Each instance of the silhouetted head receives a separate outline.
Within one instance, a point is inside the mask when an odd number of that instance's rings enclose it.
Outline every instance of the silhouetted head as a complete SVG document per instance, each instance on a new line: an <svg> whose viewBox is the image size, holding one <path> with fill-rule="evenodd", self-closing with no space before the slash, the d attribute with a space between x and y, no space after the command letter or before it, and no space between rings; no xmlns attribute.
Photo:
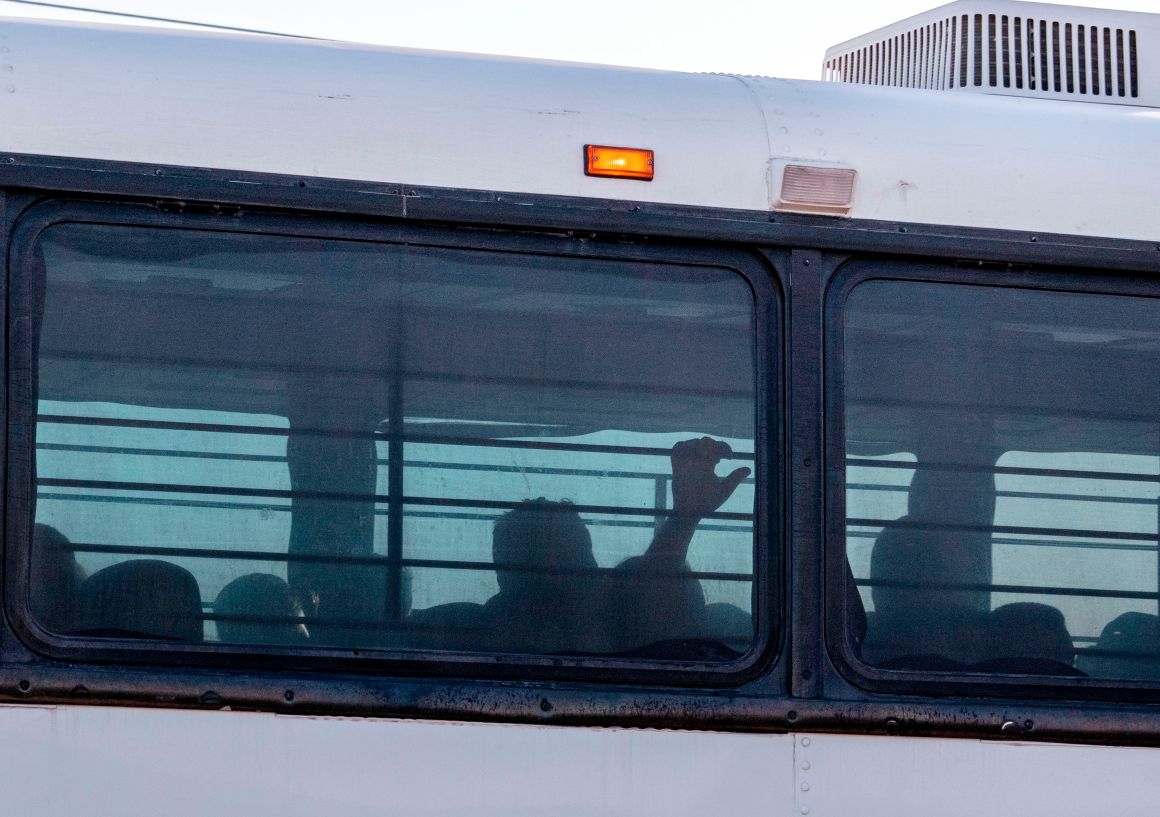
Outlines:
<svg viewBox="0 0 1160 817"><path fill-rule="evenodd" d="M299 620L304 613L284 579L266 573L252 573L233 580L221 590L214 603L215 615L226 617L250 618L254 621L222 619L216 622L220 641L236 643L291 645L307 640L308 634L304 624Z"/></svg>
<svg viewBox="0 0 1160 817"><path fill-rule="evenodd" d="M501 594L543 593L566 590L582 580L583 576L571 571L597 568L597 563L593 554L591 536L582 520L570 502L554 502L541 498L524 502L496 521L493 537L493 559L497 566L497 578Z"/></svg>
<svg viewBox="0 0 1160 817"><path fill-rule="evenodd" d="M75 626L79 613L79 589L85 578L85 573L76 560L69 541L58 529L38 522L34 527L34 533L31 554L30 589L30 606L35 617L48 629L55 632L66 633Z"/></svg>
<svg viewBox="0 0 1160 817"><path fill-rule="evenodd" d="M979 660L984 634L984 613L970 606L974 591L955 588L969 583L973 570L974 553L954 531L930 530L916 525L910 516L885 525L875 542L871 555L870 577L873 583L870 594L874 604L874 632L867 632L867 641L873 641L874 661L906 656L936 656L962 663L972 663Z"/></svg>
<svg viewBox="0 0 1160 817"><path fill-rule="evenodd" d="M968 591L952 590L953 585L967 583L972 573L973 552L952 532L911 527L912 517L906 516L885 525L876 540L871 554L870 577L875 582L898 583L894 586L872 585L871 596L876 614L887 619L922 617L934 611L969 607Z"/></svg>

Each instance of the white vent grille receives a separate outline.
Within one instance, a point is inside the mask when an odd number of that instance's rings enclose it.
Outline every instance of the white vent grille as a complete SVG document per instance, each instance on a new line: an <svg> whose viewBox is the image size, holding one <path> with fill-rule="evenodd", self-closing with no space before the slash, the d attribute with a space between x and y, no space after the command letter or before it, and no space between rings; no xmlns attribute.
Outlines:
<svg viewBox="0 0 1160 817"><path fill-rule="evenodd" d="M1160 105L1160 101L1148 102L1142 82L1149 75L1140 69L1145 47L1155 47L1160 29L1160 15L1100 11L1032 3L999 2L986 4L971 1L955 3L829 50L822 77L829 81L941 90L962 89L1013 95L1076 98L1137 105Z"/></svg>

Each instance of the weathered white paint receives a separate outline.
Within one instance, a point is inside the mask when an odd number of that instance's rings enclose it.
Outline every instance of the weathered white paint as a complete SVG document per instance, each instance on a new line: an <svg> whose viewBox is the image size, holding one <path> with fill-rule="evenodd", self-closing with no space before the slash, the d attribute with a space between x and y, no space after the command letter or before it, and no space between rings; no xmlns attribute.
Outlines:
<svg viewBox="0 0 1160 817"><path fill-rule="evenodd" d="M0 706L0 766L4 771L2 813L32 817L240 817L397 816L405 817L723 817L809 815L813 817L971 817L1006 814L1034 817L1151 816L1160 805L1160 750L918 738L846 736L825 734L766 735L282 716L272 714L59 706Z"/></svg>
<svg viewBox="0 0 1160 817"><path fill-rule="evenodd" d="M0 22L0 60L12 70L0 72L0 151L428 185L766 210L778 185L770 169L778 159L814 160L854 167L859 173L851 217L1148 239L1160 237L1154 198L1160 182L1160 109L715 75L699 75L190 32L8 21ZM647 147L657 151L657 176L652 183L589 178L582 175L581 146L589 142Z"/></svg>
<svg viewBox="0 0 1160 817"><path fill-rule="evenodd" d="M789 736L769 736L303 717L248 713L78 707L4 706L0 708L0 814L24 817L287 817L384 817L700 817L754 814L787 814L792 801L793 743Z"/></svg>
<svg viewBox="0 0 1160 817"><path fill-rule="evenodd" d="M918 738L823 735L796 735L795 815L808 813L810 817L978 817L1016 814L1020 817L1094 817L1099 814L1120 817L1152 817L1160 812L1160 749Z"/></svg>

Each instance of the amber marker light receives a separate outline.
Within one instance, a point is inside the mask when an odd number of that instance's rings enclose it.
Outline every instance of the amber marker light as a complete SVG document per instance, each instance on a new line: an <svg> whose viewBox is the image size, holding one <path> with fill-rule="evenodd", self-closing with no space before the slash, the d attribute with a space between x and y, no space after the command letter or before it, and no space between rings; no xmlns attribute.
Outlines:
<svg viewBox="0 0 1160 817"><path fill-rule="evenodd" d="M654 154L653 150L588 144L584 146L585 158L585 175L592 176L632 179L650 181L654 178Z"/></svg>

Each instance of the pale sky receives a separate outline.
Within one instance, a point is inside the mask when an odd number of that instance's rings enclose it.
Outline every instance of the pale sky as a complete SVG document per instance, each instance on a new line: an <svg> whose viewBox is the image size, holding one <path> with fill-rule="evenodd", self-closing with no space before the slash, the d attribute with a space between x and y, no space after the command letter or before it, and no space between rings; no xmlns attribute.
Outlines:
<svg viewBox="0 0 1160 817"><path fill-rule="evenodd" d="M509 0L335 0L313 3L273 0L59 0L63 4L364 43L578 61L688 71L710 71L810 79L819 79L825 48L941 4L938 0L829 0L821 3L796 0L717 0L695 3L673 0ZM0 15L82 19L116 23L118 18L83 14L0 0ZM1089 0L1084 6L1160 13L1160 0Z"/></svg>

